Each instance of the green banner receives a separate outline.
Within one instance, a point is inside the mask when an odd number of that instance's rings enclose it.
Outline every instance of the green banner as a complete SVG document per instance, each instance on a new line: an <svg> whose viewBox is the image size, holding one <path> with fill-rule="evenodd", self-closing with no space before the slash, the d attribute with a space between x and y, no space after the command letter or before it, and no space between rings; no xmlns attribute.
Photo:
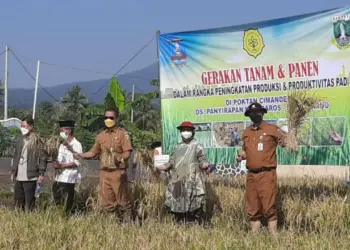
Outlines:
<svg viewBox="0 0 350 250"><path fill-rule="evenodd" d="M350 111L350 91L349 87L350 65L350 8L344 8L251 24L199 31L164 34L159 36L160 75L163 133L163 144L165 152L169 152L179 140L179 134L176 128L182 121L190 121L196 124L196 139L204 145L210 162L214 164L231 164L235 162L236 153L241 150L243 130L251 123L243 114L249 104L253 102L259 102L269 111L264 119L279 126L288 124L286 106L289 91L298 90L307 90L324 98L314 108L309 118L305 121L299 134L299 142L300 148L298 152L287 152L283 149L278 149L279 164L288 165L349 165L350 145L348 135Z"/></svg>

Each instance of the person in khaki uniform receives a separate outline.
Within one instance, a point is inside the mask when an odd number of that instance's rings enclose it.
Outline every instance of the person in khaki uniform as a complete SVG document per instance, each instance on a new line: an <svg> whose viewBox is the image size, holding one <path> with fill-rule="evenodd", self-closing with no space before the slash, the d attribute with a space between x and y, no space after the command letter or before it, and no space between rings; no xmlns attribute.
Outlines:
<svg viewBox="0 0 350 250"><path fill-rule="evenodd" d="M92 148L89 152L74 155L75 158L91 159L98 156L100 160L99 183L99 197L102 205L105 211L114 212L118 212L118 219L129 217L128 219L133 218L133 212L131 199L129 191L127 175L126 170L132 149L131 141L127 131L117 126L119 118L119 112L115 109L109 109L105 111L104 116L106 128L104 131L97 135L94 146Z"/></svg>
<svg viewBox="0 0 350 250"><path fill-rule="evenodd" d="M252 103L245 112L245 116L250 118L253 124L244 130L243 137L243 146L242 151L237 158L238 162L246 158L248 171L246 187L246 202L248 214L251 220L251 229L255 234L260 230L261 220L264 216L268 222L268 228L271 233L275 234L277 230L276 199L277 185L276 167L277 167L276 149L278 145L285 147L284 136L277 126L267 123L263 121L263 116L268 111L258 103Z"/></svg>

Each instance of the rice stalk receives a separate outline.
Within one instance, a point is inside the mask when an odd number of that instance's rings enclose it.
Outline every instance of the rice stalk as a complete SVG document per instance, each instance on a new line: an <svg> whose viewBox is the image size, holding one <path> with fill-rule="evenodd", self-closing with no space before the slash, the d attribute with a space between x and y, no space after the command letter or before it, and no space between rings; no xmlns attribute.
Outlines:
<svg viewBox="0 0 350 250"><path fill-rule="evenodd" d="M57 160L59 152L59 148L61 144L65 145L70 152L74 154L75 153L76 153L71 146L70 146L68 141L64 140L59 136L52 135L49 137L41 140L44 146L44 149L48 156L49 160L49 161L53 162ZM82 159L78 159L79 164L79 168L84 169L88 166L87 165L86 161ZM55 170L55 175L57 175L57 170ZM79 185L78 184L77 189L79 189Z"/></svg>
<svg viewBox="0 0 350 250"><path fill-rule="evenodd" d="M346 184L337 178L315 178L311 177L295 178L279 178L277 206L280 224L280 232L277 238L270 236L267 232L253 235L249 231L249 220L245 206L245 178L230 179L223 183L222 178L218 179L213 183L212 187L220 199L223 209L222 214L215 214L212 219L213 227L209 229L205 229L196 225L176 225L164 210L164 183L137 183L138 187L134 189L134 198L143 200L141 205L143 224L141 228L133 223L120 224L115 222L115 215L101 214L96 193L92 192L88 202L89 208L83 213L77 212L68 219L57 215L53 206L39 207L37 211L30 213L18 213L9 208L13 205L0 206L0 222L2 226L2 234L0 234L0 249L133 249L152 249L159 250L176 249L180 250L195 249L342 249L350 249L349 237L350 229L350 209L349 204L343 202L343 198L346 194ZM39 202L43 202L44 196L40 196ZM1 204L8 198L2 197ZM90 189L95 190L94 186Z"/></svg>
<svg viewBox="0 0 350 250"><path fill-rule="evenodd" d="M310 94L310 91L291 91L288 95L287 107L288 127L288 132L286 136L286 146L289 151L298 151L299 147L298 142L298 133L302 124L306 121L309 114L312 111L316 104L322 100L316 93Z"/></svg>
<svg viewBox="0 0 350 250"><path fill-rule="evenodd" d="M144 169L148 176L149 181L159 180L160 178L159 172L155 169L154 164L153 155L153 151L148 149L137 149L135 155L136 160L136 164Z"/></svg>
<svg viewBox="0 0 350 250"><path fill-rule="evenodd" d="M43 139L44 144L44 148L46 152L47 153L50 160L53 161L57 159L58 155L59 148L61 143L61 140L59 136L55 136L53 135L47 138Z"/></svg>

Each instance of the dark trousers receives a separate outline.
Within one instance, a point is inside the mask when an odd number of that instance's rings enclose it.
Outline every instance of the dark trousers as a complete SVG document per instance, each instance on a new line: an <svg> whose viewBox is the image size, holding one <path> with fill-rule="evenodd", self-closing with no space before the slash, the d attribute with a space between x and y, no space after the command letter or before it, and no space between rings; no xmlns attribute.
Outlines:
<svg viewBox="0 0 350 250"><path fill-rule="evenodd" d="M199 225L206 226L204 227L210 226L211 222L207 215L201 210L203 209L199 209L192 212L182 213L178 213L172 212L170 213L174 216L176 223L183 224L189 224L198 223Z"/></svg>
<svg viewBox="0 0 350 250"><path fill-rule="evenodd" d="M53 198L56 205L61 205L65 207L66 212L71 212L72 210L74 200L75 188L75 184L73 183L69 183L57 182L55 181L52 186Z"/></svg>
<svg viewBox="0 0 350 250"><path fill-rule="evenodd" d="M34 209L35 205L35 192L37 181L16 181L14 189L14 193L15 207L17 209L29 211Z"/></svg>

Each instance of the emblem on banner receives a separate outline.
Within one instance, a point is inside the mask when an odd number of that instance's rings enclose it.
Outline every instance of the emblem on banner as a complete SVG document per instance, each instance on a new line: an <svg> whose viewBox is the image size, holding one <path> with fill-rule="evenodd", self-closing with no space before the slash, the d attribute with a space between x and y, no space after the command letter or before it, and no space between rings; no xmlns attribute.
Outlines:
<svg viewBox="0 0 350 250"><path fill-rule="evenodd" d="M350 14L346 14L348 15L343 15L335 16L331 19L333 19L333 36L334 34L333 42L339 49L343 50L349 48L350 48Z"/></svg>
<svg viewBox="0 0 350 250"><path fill-rule="evenodd" d="M243 43L243 48L249 55L255 57L253 58L257 58L262 52L265 46L262 35L260 33L258 30L259 29L249 29L244 32Z"/></svg>
<svg viewBox="0 0 350 250"><path fill-rule="evenodd" d="M171 60L173 64L173 66L178 67L183 67L186 65L187 61L187 57L184 53L183 49L181 48L180 43L184 40L180 38L181 39L172 39L168 41L173 44L174 44L175 51L174 51L175 53L172 57L171 55Z"/></svg>

